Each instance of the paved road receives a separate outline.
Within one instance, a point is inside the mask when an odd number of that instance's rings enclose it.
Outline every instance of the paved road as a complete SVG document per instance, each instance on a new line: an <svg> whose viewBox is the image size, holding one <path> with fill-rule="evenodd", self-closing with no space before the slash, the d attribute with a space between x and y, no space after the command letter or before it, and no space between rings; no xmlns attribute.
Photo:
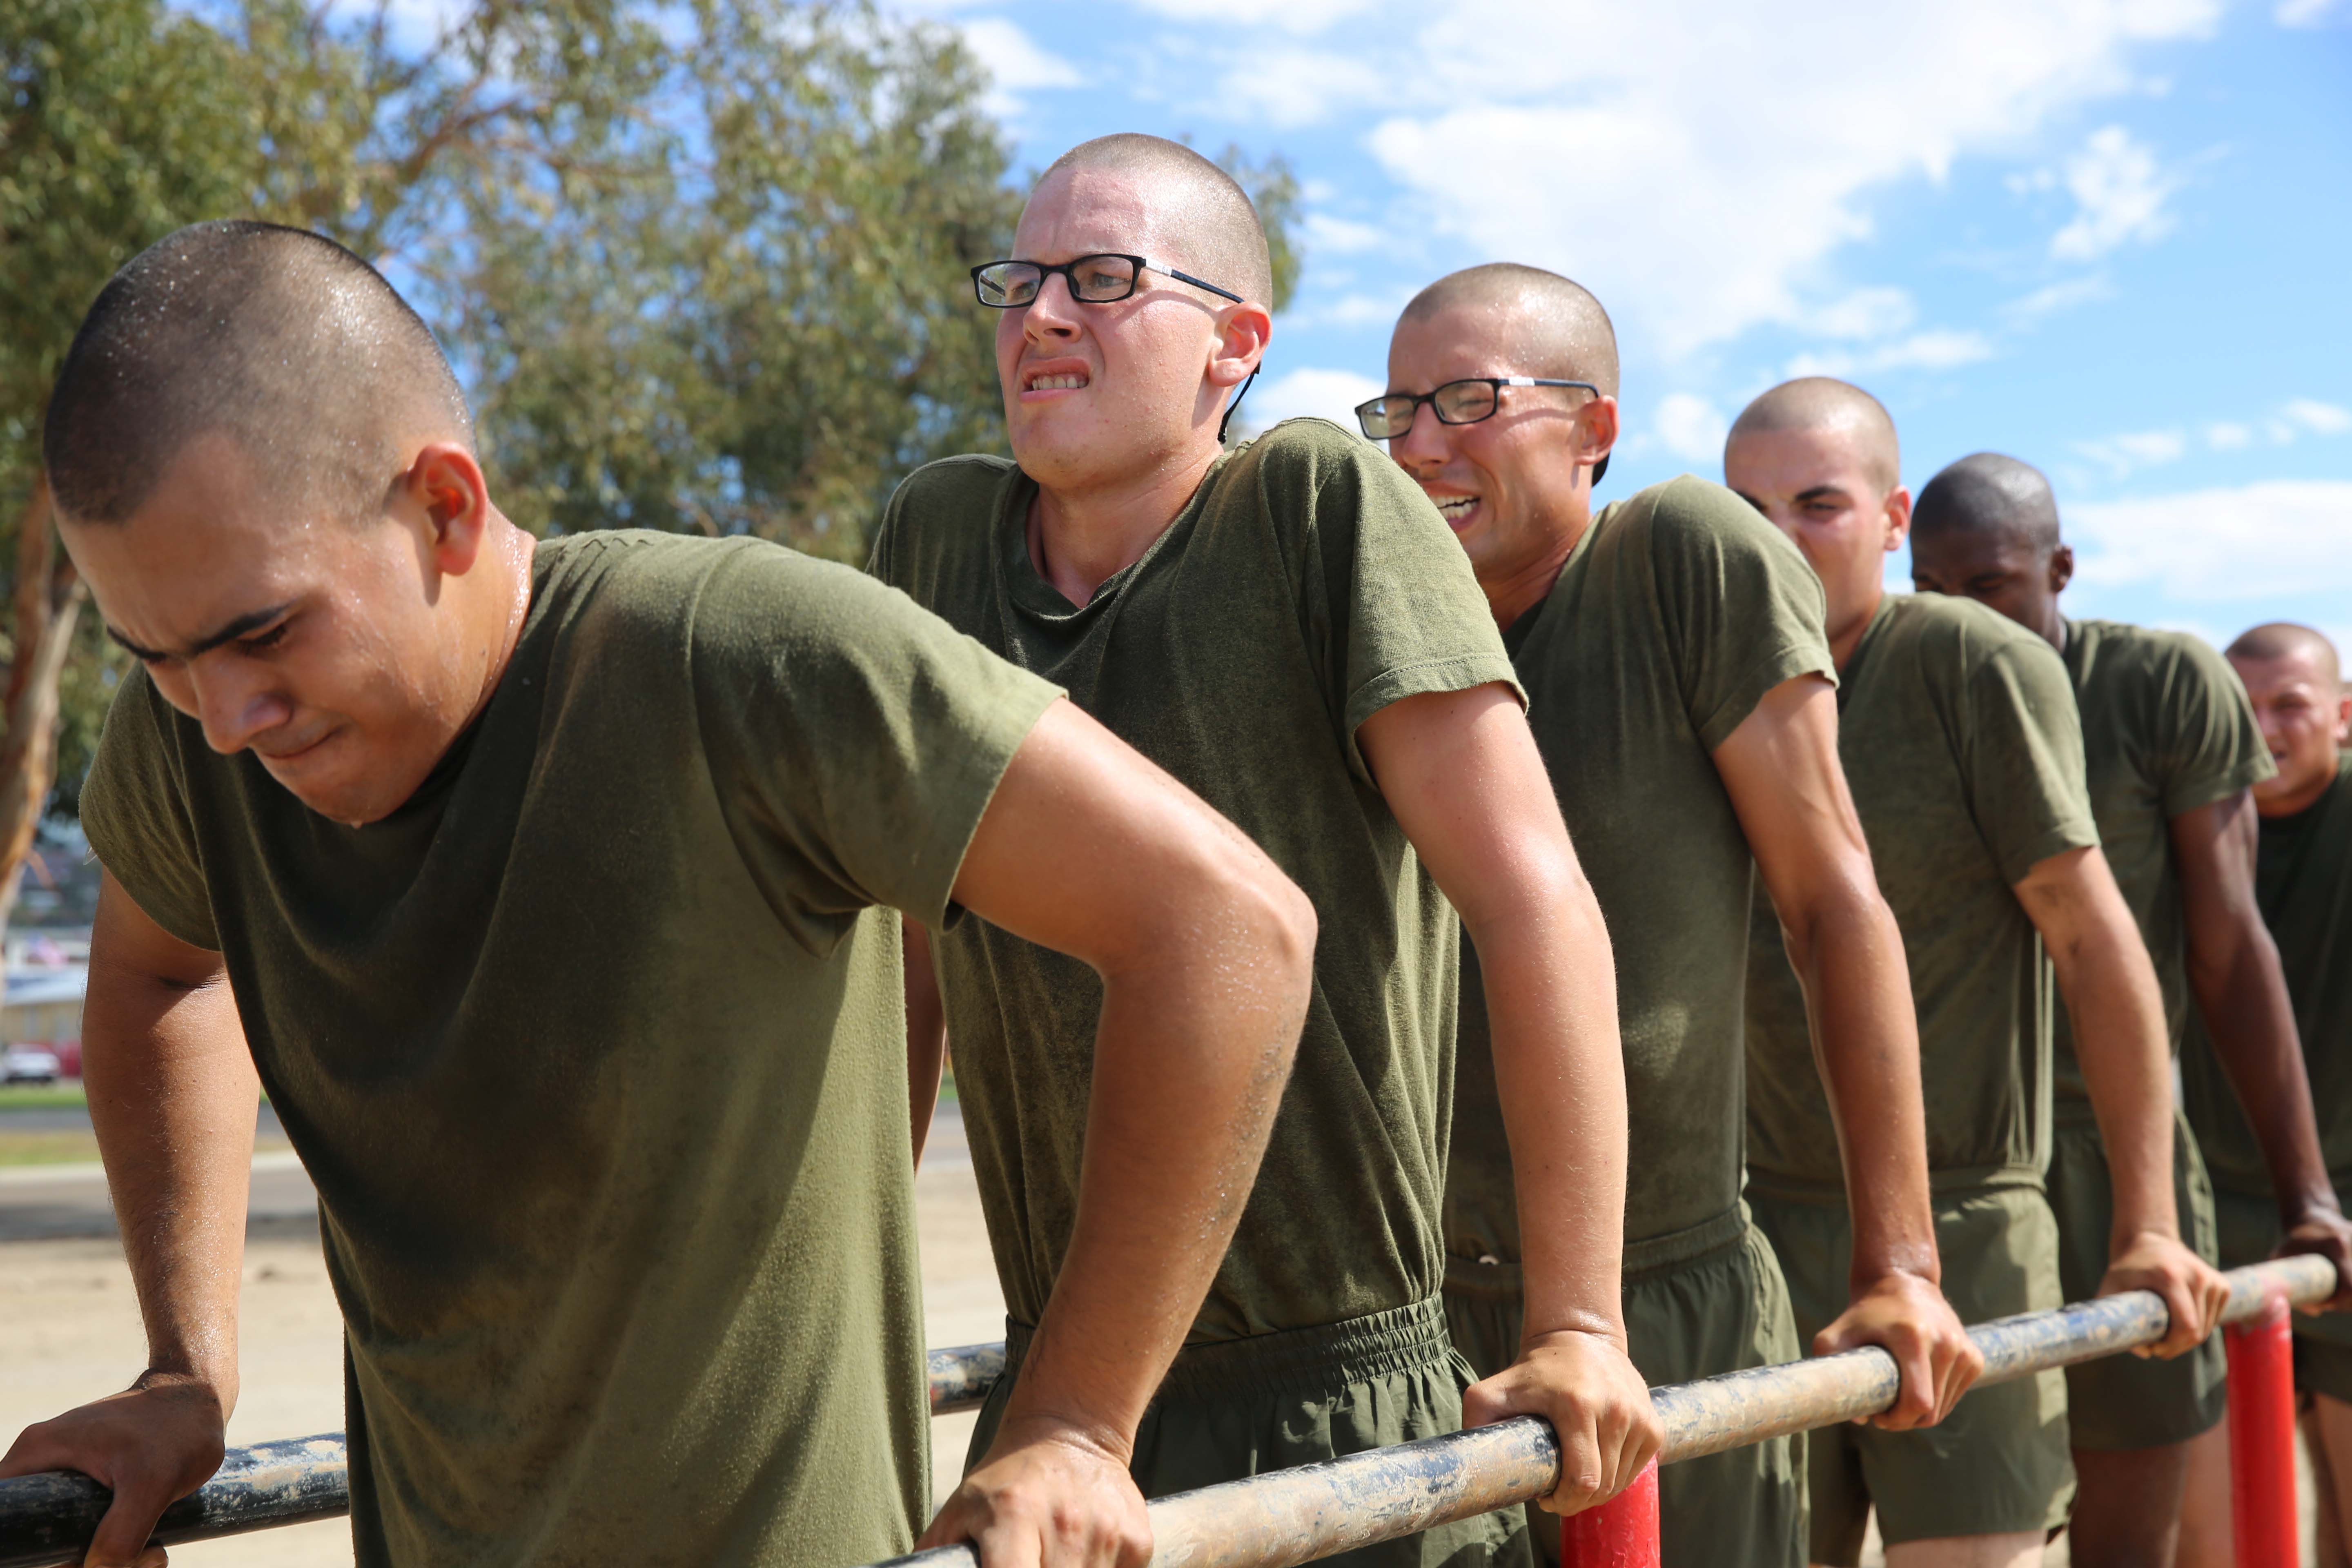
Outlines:
<svg viewBox="0 0 2352 1568"><path fill-rule="evenodd" d="M95 1165L0 1167L0 1242L116 1235L116 1225L102 1170ZM316 1215L316 1193L295 1156L287 1152L265 1152L255 1157L248 1222L255 1225L309 1219ZM924 1170L940 1172L970 1169L969 1147L957 1105L941 1104L927 1143ZM277 1131L274 1116L267 1131Z"/></svg>

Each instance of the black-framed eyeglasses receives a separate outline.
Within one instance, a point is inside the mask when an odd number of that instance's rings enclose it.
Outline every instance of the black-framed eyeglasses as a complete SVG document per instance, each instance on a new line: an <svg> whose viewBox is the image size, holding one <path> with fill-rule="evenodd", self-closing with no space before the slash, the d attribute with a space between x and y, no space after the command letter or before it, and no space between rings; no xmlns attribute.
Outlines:
<svg viewBox="0 0 2352 1568"><path fill-rule="evenodd" d="M1421 405L1428 403L1441 423L1454 425L1477 423L1492 416L1498 407L1500 387L1579 387L1599 396L1600 389L1592 384L1581 381L1517 376L1464 378L1443 384L1425 395L1392 391L1360 405L1354 409L1364 435L1372 440L1389 440L1407 435Z"/></svg>
<svg viewBox="0 0 2352 1568"><path fill-rule="evenodd" d="M1238 303L1244 297L1171 267L1138 255L1106 253L1081 257L1058 266L1013 258L992 261L970 268L979 303L996 310L1024 307L1034 302L1048 276L1063 275L1073 298L1085 303L1107 303L1127 299L1136 291L1142 271L1152 270Z"/></svg>

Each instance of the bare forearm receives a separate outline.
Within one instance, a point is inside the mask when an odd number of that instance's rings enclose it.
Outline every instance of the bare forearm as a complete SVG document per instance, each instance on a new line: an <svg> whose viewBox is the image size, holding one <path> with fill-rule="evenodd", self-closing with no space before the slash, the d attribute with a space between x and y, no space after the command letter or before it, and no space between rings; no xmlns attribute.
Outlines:
<svg viewBox="0 0 2352 1568"><path fill-rule="evenodd" d="M1812 1020L1818 1064L1839 1137L1842 1163L1855 1231L1849 1285L1857 1292L1894 1272L1940 1281L1928 1178L1916 1025L1900 932L1876 890L1854 887L1839 898L1825 900L1787 929L1792 963L1802 980Z"/></svg>
<svg viewBox="0 0 2352 1568"><path fill-rule="evenodd" d="M2112 933L2087 938L2070 953L2053 948L2052 955L2073 1030L2074 1041L2105 1149L2115 1198L2113 1224L2116 1241L2142 1233L2179 1235L2172 1179L2172 1102L2166 1027L2152 968L2134 930L2127 943Z"/></svg>
<svg viewBox="0 0 2352 1568"><path fill-rule="evenodd" d="M1600 1332L1623 1342L1620 1286L1627 1151L1625 1084L1616 1016L1613 965L1607 932L1597 905L1580 879L1574 892L1546 909L1529 910L1517 918L1490 919L1473 935L1483 973L1495 1069L1517 1195L1527 1338L1562 1331Z"/></svg>
<svg viewBox="0 0 2352 1568"><path fill-rule="evenodd" d="M236 1397L236 1310L259 1087L225 981L186 989L110 969L94 962L84 1029L84 1066L91 1112L146 1330L151 1371L196 1377L217 1390L225 1414Z"/></svg>
<svg viewBox="0 0 2352 1568"><path fill-rule="evenodd" d="M2275 948L2264 931L2232 943L2227 962L2204 972L2192 971L2201 1013L2220 1061L2247 1114L2264 1157L2282 1215L2293 1218L2315 1209L2336 1212L2338 1203L2317 1138L2307 1076Z"/></svg>
<svg viewBox="0 0 2352 1568"><path fill-rule="evenodd" d="M1108 975L1096 1054L1077 1214L1073 1236L1005 1419L1045 1415L1124 1445L1187 1331L1224 1255L1252 1186L1303 1021L1305 989L1267 983L1262 957L1238 931L1222 941L1195 928L1162 950L1171 955L1156 966Z"/></svg>

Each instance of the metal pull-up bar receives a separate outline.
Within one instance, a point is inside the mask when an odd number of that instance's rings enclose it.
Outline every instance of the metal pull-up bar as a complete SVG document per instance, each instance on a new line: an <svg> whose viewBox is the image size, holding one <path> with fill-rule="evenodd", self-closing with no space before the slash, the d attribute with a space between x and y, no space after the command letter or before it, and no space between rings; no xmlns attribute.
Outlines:
<svg viewBox="0 0 2352 1568"><path fill-rule="evenodd" d="M1283 1568L1528 1500L1550 1489L1559 1473L1559 1452L1549 1426L1530 1416L1179 1494L1150 1503L1156 1568ZM1891 1356L1873 1348L1652 1390L1667 1433L1662 1463L1691 1458L1883 1410L1894 1402L1900 1381ZM167 1545L340 1515L349 1510L348 1474L340 1433L230 1451L215 1478L166 1511L153 1539ZM1983 1384L2153 1343L2166 1332L2167 1310L2153 1292L2133 1292L1979 1325L1969 1331L1986 1358ZM0 1568L57 1568L78 1562L110 1498L105 1488L81 1476L58 1472L0 1482ZM2275 1341L2287 1332L2278 1305L2323 1301L2337 1289L2335 1268L2322 1258L2296 1257L2232 1271L2225 1324L2270 1317ZM929 1352L930 1399L935 1415L976 1406L1003 1370L1003 1346L982 1345ZM2265 1353L2262 1400L2242 1399L2233 1343L2232 1451L2241 1403L2263 1405L2263 1425L2246 1453L2274 1468L2278 1452L2292 1456L2292 1398L2271 1385L2284 1378L2285 1359L2274 1343ZM893 1560L894 1568L979 1568L972 1548L955 1545ZM2266 1428L2286 1421L2284 1446Z"/></svg>

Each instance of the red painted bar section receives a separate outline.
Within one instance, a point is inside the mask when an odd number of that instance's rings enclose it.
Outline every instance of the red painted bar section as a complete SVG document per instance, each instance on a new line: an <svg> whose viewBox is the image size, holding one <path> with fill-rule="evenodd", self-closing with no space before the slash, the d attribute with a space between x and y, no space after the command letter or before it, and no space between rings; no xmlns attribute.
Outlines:
<svg viewBox="0 0 2352 1568"><path fill-rule="evenodd" d="M2224 1330L2228 1359L2228 1414L2235 1568L2297 1568L2299 1534L2294 1460L2294 1405L2290 1313L2284 1294L2273 1287L2258 1315Z"/></svg>
<svg viewBox="0 0 2352 1568"><path fill-rule="evenodd" d="M1562 1520L1563 1568L1661 1568L1658 1468L1654 1459L1623 1492L1609 1502Z"/></svg>

